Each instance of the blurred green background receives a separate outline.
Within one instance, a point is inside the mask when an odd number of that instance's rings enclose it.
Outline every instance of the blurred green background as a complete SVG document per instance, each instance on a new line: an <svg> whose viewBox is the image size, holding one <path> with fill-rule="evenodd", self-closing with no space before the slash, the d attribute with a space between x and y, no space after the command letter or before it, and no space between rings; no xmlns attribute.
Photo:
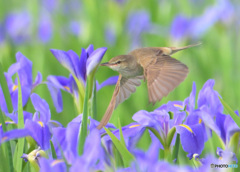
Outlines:
<svg viewBox="0 0 240 172"><path fill-rule="evenodd" d="M6 72L9 66L15 62L15 53L20 51L33 62L33 78L40 71L45 82L48 75L60 75L68 77L69 73L56 59L50 52L49 49L73 50L80 55L82 47L87 48L89 44L93 44L94 48L105 47L109 48L103 59L103 63L115 56L127 53L137 47L144 47L183 46L198 42L202 42L201 46L183 51L173 55L188 66L190 71L188 76L184 82L160 102L156 103L154 106L148 103L147 86L144 82L130 98L117 107L110 122L117 124L117 117L120 117L122 125L126 125L132 121L131 117L136 112L142 109L152 111L168 101L179 100L183 101L191 93L193 80L197 84L197 92L207 80L211 78L215 80L215 88L229 105L235 110L239 109L240 95L240 65L239 10L240 1L214 0L207 1L195 0L168 1L160 0L144 0L140 1L130 0L70 0L66 1L56 0L27 1L10 0L8 1L0 1L0 60ZM71 95L63 91L63 112L57 114L46 85L42 84L34 91L48 102L51 110L52 119L60 121L64 126L77 115L76 109ZM99 121L103 115L113 94L114 86L108 86L100 90L97 94L97 117ZM100 83L109 77L119 74L105 67L99 67L95 77ZM30 102L26 109L33 113L33 108Z"/></svg>

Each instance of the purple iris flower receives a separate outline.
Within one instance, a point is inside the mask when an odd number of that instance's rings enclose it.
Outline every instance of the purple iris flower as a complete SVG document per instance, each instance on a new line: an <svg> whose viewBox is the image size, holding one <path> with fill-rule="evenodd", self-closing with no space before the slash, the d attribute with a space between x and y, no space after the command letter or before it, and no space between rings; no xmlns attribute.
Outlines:
<svg viewBox="0 0 240 172"><path fill-rule="evenodd" d="M44 151L50 147L51 131L54 127L53 123L62 126L61 124L56 121L51 121L51 115L50 111L49 106L45 100L40 98L37 94L33 93L31 96L32 103L36 111L34 114L33 119L31 120L26 120L25 127L25 128L29 130L30 135L37 143Z"/></svg>
<svg viewBox="0 0 240 172"><path fill-rule="evenodd" d="M41 12L41 15L39 21L38 32L38 36L41 42L45 43L49 42L52 36L53 29L51 28L53 28L51 18L47 13L46 10L45 12Z"/></svg>
<svg viewBox="0 0 240 172"><path fill-rule="evenodd" d="M235 154L235 153L232 152L228 150L222 150L221 148L217 148L217 154L219 155L219 159L223 162L221 163L228 163L234 161L235 161L237 165L238 161L238 160Z"/></svg>
<svg viewBox="0 0 240 172"><path fill-rule="evenodd" d="M112 46L115 44L116 40L116 30L112 27L111 26L109 23L107 26L106 24L105 31L105 38L107 43Z"/></svg>
<svg viewBox="0 0 240 172"><path fill-rule="evenodd" d="M69 27L70 33L76 36L80 36L79 35L81 32L81 23L77 21L71 21L69 25Z"/></svg>
<svg viewBox="0 0 240 172"><path fill-rule="evenodd" d="M78 154L78 135L81 119L82 118L78 117L68 124L67 128L58 127L53 129L53 134L52 141L54 145L58 158L61 158L61 151L63 151L65 157L68 162L68 163L72 165L71 170L78 169L80 165L83 172L85 168L87 172L90 169L99 169L103 170L104 168L104 162L103 149L101 145L100 131L96 129L96 127L90 130L90 133L87 138L85 143L84 150L83 154L80 156ZM58 147L60 146L61 148Z"/></svg>
<svg viewBox="0 0 240 172"><path fill-rule="evenodd" d="M16 58L17 62L13 64L9 67L8 71L5 75L10 93L14 111L17 111L18 103L18 86L17 79L13 82L12 78L15 73L18 73L19 76L22 89L22 99L23 107L27 102L32 91L36 86L42 82L42 77L40 72L38 72L38 73L34 82L33 83L32 74L32 62L25 57L24 55L19 52L16 54ZM0 102L1 108L5 113L9 113L8 112L5 100L3 96L2 90L0 87Z"/></svg>
<svg viewBox="0 0 240 172"><path fill-rule="evenodd" d="M104 171L104 168L105 166L103 153L104 153L103 147L101 145L101 139L99 131L96 128L91 131L90 132L87 138L84 146L84 150L83 155L77 158L70 169L70 171L75 171L81 168L83 172L84 171L100 170Z"/></svg>
<svg viewBox="0 0 240 172"><path fill-rule="evenodd" d="M31 25L31 18L29 13L25 11L17 13L9 13L5 19L4 28L5 32L9 37L15 44L20 44L29 40L30 39Z"/></svg>
<svg viewBox="0 0 240 172"><path fill-rule="evenodd" d="M128 33L131 38L132 44L131 42L131 47L132 49L138 47L142 45L141 37L143 33L148 33L157 32L155 31L159 29L154 25L152 24L150 16L148 12L143 10L141 11L135 11L130 14L127 19L126 24L126 29Z"/></svg>
<svg viewBox="0 0 240 172"><path fill-rule="evenodd" d="M192 39L198 38L205 34L215 23L219 21L226 20L232 17L234 12L234 9L232 4L227 0L218 0L216 4L207 8L203 13L202 15L197 17L191 18L186 17L182 15L177 15L173 21L171 27L171 35L173 39L178 41L184 38L194 38Z"/></svg>
<svg viewBox="0 0 240 172"><path fill-rule="evenodd" d="M60 127L53 128L52 131L53 134L52 141L54 145L58 158L61 158L61 150L63 151L64 155L69 163L72 164L78 156L78 152L77 150L78 144L79 128L81 124L82 120L82 115L79 115L70 122L66 128ZM89 127L88 125L88 130L90 133L94 130L95 130L99 123L99 122L89 117L90 123ZM107 124L106 128L107 127L112 128L116 128L111 124ZM99 134L100 134L104 133L104 129L100 130L98 130ZM58 147L61 146L61 148Z"/></svg>
<svg viewBox="0 0 240 172"><path fill-rule="evenodd" d="M62 102L61 90L67 91L73 95L75 102L77 105L77 107L79 107L79 103L81 94L85 94L83 92L79 92L78 88L73 76L75 76L79 80L83 87L84 89L85 85L87 76L93 71L94 71L101 61L107 49L103 47L104 48L99 48L95 50L94 51L93 45L90 45L86 50L82 48L82 52L81 54L79 59L79 57L74 51L70 50L69 51L55 50L52 49L51 51L53 54L62 65L68 70L69 70L70 74L69 78L64 77L60 76L50 76L46 79L48 80L47 84L50 92L53 99L54 104L56 108L57 112L61 112L63 107ZM111 77L113 78L110 78L105 82L99 86L96 86L98 90L104 86L107 85L115 84L117 82L116 77Z"/></svg>

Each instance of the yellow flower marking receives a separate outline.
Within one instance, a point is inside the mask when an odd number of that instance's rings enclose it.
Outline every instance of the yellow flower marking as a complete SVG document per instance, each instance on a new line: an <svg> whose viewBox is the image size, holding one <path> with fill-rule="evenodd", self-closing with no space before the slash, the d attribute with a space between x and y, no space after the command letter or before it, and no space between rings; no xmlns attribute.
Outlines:
<svg viewBox="0 0 240 172"><path fill-rule="evenodd" d="M135 124L137 125L133 125L128 128L132 128L140 126L139 124Z"/></svg>
<svg viewBox="0 0 240 172"><path fill-rule="evenodd" d="M180 124L179 126L181 126L185 128L191 132L192 133L193 133L192 129L188 126L184 124Z"/></svg>
<svg viewBox="0 0 240 172"><path fill-rule="evenodd" d="M39 125L42 127L44 127L44 124L40 121L38 121Z"/></svg>
<svg viewBox="0 0 240 172"><path fill-rule="evenodd" d="M15 91L18 87L18 85L14 85L12 89L12 91Z"/></svg>
<svg viewBox="0 0 240 172"><path fill-rule="evenodd" d="M56 159L58 160L54 160L51 164L51 166L53 166L59 163L64 162L62 159Z"/></svg>
<svg viewBox="0 0 240 172"><path fill-rule="evenodd" d="M201 124L202 123L202 119L200 118L199 120L199 124Z"/></svg>
<svg viewBox="0 0 240 172"><path fill-rule="evenodd" d="M64 86L64 88L68 90L69 92L70 90L70 88L68 86Z"/></svg>
<svg viewBox="0 0 240 172"><path fill-rule="evenodd" d="M183 109L183 106L182 105L174 104L175 107L178 107Z"/></svg>

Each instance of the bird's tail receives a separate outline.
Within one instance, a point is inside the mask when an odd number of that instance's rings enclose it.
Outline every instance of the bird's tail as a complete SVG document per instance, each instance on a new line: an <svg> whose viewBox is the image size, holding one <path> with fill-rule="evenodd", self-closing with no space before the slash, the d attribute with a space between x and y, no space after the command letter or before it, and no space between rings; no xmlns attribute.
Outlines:
<svg viewBox="0 0 240 172"><path fill-rule="evenodd" d="M201 45L201 43L195 43L197 44L192 44L187 46L181 47L163 47L162 50L163 48L163 53L166 55L171 55L181 50L182 50L193 47Z"/></svg>
<svg viewBox="0 0 240 172"><path fill-rule="evenodd" d="M192 44L187 46L181 47L170 47L172 51L171 55L172 54L173 54L181 50L188 49L189 48L198 46L202 44L203 43L195 43L197 44Z"/></svg>

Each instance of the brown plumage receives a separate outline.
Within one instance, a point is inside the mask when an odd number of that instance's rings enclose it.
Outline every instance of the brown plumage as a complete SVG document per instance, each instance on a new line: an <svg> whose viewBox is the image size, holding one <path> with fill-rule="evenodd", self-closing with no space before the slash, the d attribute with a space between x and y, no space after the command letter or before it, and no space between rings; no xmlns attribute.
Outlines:
<svg viewBox="0 0 240 172"><path fill-rule="evenodd" d="M136 49L132 51L127 55L121 55L113 58L108 62L101 65L103 66L107 66L116 71L120 72L119 78L114 91L112 98L108 107L100 123L97 128L100 129L108 123L112 114L114 109L121 103L129 97L132 93L136 91L136 87L140 85L142 79L147 80L148 94L149 98L149 102L154 104L161 99L166 96L183 81L186 77L188 73L188 67L184 64L169 56L174 53L181 50L199 45L200 44L196 44L178 48L174 47L156 47L142 48Z"/></svg>

